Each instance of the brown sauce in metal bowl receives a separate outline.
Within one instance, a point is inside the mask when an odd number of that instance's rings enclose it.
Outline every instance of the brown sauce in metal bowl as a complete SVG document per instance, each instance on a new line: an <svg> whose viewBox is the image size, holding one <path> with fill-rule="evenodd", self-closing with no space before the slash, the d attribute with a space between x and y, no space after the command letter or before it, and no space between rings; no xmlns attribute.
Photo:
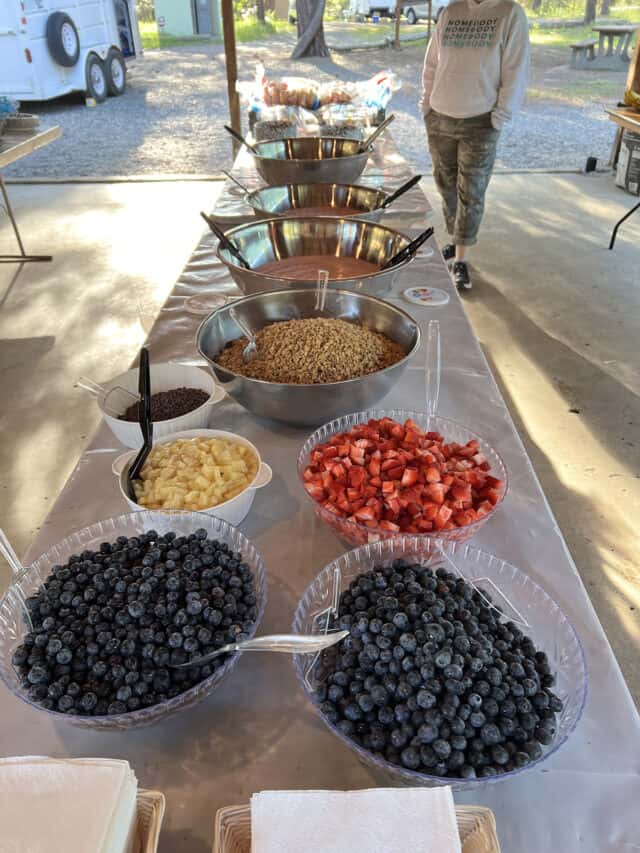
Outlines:
<svg viewBox="0 0 640 853"><path fill-rule="evenodd" d="M323 206L318 206L298 208L293 208L285 212L287 216L305 217L322 216L353 217L361 215L370 211L360 210L355 208L343 207L333 207L328 204Z"/></svg>
<svg viewBox="0 0 640 853"><path fill-rule="evenodd" d="M347 256L315 255L305 255L268 262L256 269L261 273L285 279L300 280L315 280L320 269L328 271L330 280L356 279L369 276L381 270L377 264L364 260Z"/></svg>

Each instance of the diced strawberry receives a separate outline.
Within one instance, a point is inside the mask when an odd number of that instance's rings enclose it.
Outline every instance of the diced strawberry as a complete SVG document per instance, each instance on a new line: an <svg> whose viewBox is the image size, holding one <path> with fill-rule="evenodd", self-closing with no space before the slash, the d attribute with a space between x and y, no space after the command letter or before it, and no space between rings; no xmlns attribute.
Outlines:
<svg viewBox="0 0 640 853"><path fill-rule="evenodd" d="M472 510L467 509L457 513L452 517L457 526L464 526L472 523L476 521L477 517L476 513Z"/></svg>
<svg viewBox="0 0 640 853"><path fill-rule="evenodd" d="M362 521L371 520L375 518L373 507L365 506L353 513L357 520Z"/></svg>
<svg viewBox="0 0 640 853"><path fill-rule="evenodd" d="M381 467L381 472L385 472L392 468L397 467L397 458L392 458L390 459L386 459L382 462Z"/></svg>
<svg viewBox="0 0 640 853"><path fill-rule="evenodd" d="M381 465L380 460L376 459L371 459L368 465L368 470L372 477L378 477L381 472Z"/></svg>
<svg viewBox="0 0 640 853"><path fill-rule="evenodd" d="M471 501L471 488L468 484L463 485L454 483L451 488L451 494L454 499L458 501Z"/></svg>
<svg viewBox="0 0 640 853"><path fill-rule="evenodd" d="M440 483L430 483L426 488L427 494L432 501L437 504L444 504L444 499L445 491L444 486Z"/></svg>
<svg viewBox="0 0 640 853"><path fill-rule="evenodd" d="M391 480L387 480L382 482L382 493L385 495L389 495L395 491L395 485Z"/></svg>
<svg viewBox="0 0 640 853"><path fill-rule="evenodd" d="M434 520L434 525L436 529L442 529L449 520L452 514L452 510L446 505L442 505L439 509L437 514Z"/></svg>
<svg viewBox="0 0 640 853"><path fill-rule="evenodd" d="M397 465L395 467L391 468L386 471L386 476L393 480L398 480L402 478L405 470L403 466Z"/></svg>
<svg viewBox="0 0 640 853"><path fill-rule="evenodd" d="M304 472L303 475L303 479L308 482L314 480L316 475L315 474L311 467L307 467Z"/></svg>
<svg viewBox="0 0 640 853"><path fill-rule="evenodd" d="M401 483L402 486L408 487L412 485L417 482L418 478L418 473L416 469L412 468L406 468L402 476Z"/></svg>
<svg viewBox="0 0 640 853"><path fill-rule="evenodd" d="M322 454L325 459L329 458L333 458L337 456L339 452L337 446L333 445L327 447L323 450Z"/></svg>
<svg viewBox="0 0 640 853"><path fill-rule="evenodd" d="M500 498L500 494L497 490L493 489L484 489L485 496L490 503L494 506L499 502Z"/></svg>
<svg viewBox="0 0 640 853"><path fill-rule="evenodd" d="M425 518L421 518L417 523L417 527L422 531L426 532L433 529L433 522Z"/></svg>
<svg viewBox="0 0 640 853"><path fill-rule="evenodd" d="M360 493L358 489L352 488L348 488L346 493L348 501L355 501L360 497Z"/></svg>
<svg viewBox="0 0 640 853"><path fill-rule="evenodd" d="M436 516L438 512L439 505L433 502L423 502L422 509L423 507L423 516L428 520L432 521Z"/></svg>
<svg viewBox="0 0 640 853"><path fill-rule="evenodd" d="M347 443L338 445L338 456L344 457L349 456L350 450L350 445Z"/></svg>
<svg viewBox="0 0 640 853"><path fill-rule="evenodd" d="M485 483L487 487L495 489L500 489L502 486L502 480L501 480L490 475L486 475L485 479Z"/></svg>
<svg viewBox="0 0 640 853"><path fill-rule="evenodd" d="M401 508L399 500L396 498L392 498L385 501L385 504L393 515L396 518L400 513Z"/></svg>
<svg viewBox="0 0 640 853"><path fill-rule="evenodd" d="M392 437L400 441L404 440L405 434L405 428L401 425L395 422L390 429L390 433Z"/></svg>
<svg viewBox="0 0 640 853"><path fill-rule="evenodd" d="M319 501L324 499L326 494L324 488L320 485L310 482L304 483L304 487L308 494L315 500Z"/></svg>
<svg viewBox="0 0 640 853"><path fill-rule="evenodd" d="M392 521L386 520L382 520L379 525L380 529L392 532L400 532L400 526Z"/></svg>
<svg viewBox="0 0 640 853"><path fill-rule="evenodd" d="M487 462L486 458L484 454L477 452L472 458L476 465L480 466L486 463Z"/></svg>
<svg viewBox="0 0 640 853"><path fill-rule="evenodd" d="M355 488L359 488L365 481L366 475L364 468L357 466L353 466L349 471L348 476L348 480L351 486Z"/></svg>
<svg viewBox="0 0 640 853"><path fill-rule="evenodd" d="M331 466L331 474L337 481L342 482L346 480L347 474L346 470L341 463L336 463Z"/></svg>
<svg viewBox="0 0 640 853"><path fill-rule="evenodd" d="M328 490L332 486L334 481L332 476L330 472L324 471L321 475L321 481L324 488Z"/></svg>
<svg viewBox="0 0 640 853"><path fill-rule="evenodd" d="M425 475L425 479L427 483L435 483L440 482L441 478L441 474L438 468L431 466L426 469Z"/></svg>

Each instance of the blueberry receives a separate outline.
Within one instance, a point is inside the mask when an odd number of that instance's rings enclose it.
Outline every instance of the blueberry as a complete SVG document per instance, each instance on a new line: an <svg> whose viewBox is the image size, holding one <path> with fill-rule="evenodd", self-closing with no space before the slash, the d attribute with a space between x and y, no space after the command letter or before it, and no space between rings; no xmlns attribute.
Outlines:
<svg viewBox="0 0 640 853"><path fill-rule="evenodd" d="M436 704L436 696L428 690L423 689L419 691L416 697L416 700L419 707L426 710L432 707Z"/></svg>
<svg viewBox="0 0 640 853"><path fill-rule="evenodd" d="M418 728L417 736L421 743L430 744L434 742L438 737L439 732L437 727L432 724L425 723Z"/></svg>
<svg viewBox="0 0 640 853"><path fill-rule="evenodd" d="M57 704L58 710L63 713L67 713L71 711L75 706L75 701L70 695L64 694L66 695L61 696Z"/></svg>
<svg viewBox="0 0 640 853"><path fill-rule="evenodd" d="M448 758L451 752L451 747L450 743L442 738L437 738L432 744L432 748L437 757L441 759L445 759Z"/></svg>
<svg viewBox="0 0 640 853"><path fill-rule="evenodd" d="M28 674L28 680L30 684L35 685L44 684L48 682L49 678L48 670L43 666L35 665L30 670Z"/></svg>
<svg viewBox="0 0 640 853"><path fill-rule="evenodd" d="M91 713L95 708L98 702L98 698L95 693L91 692L87 692L82 694L79 702L79 706L81 710L87 713Z"/></svg>
<svg viewBox="0 0 640 853"><path fill-rule="evenodd" d="M367 693L363 693L358 696L357 701L358 705L362 711L365 714L373 710L374 706L374 702L371 696Z"/></svg>
<svg viewBox="0 0 640 853"><path fill-rule="evenodd" d="M402 751L401 756L402 764L409 769L416 770L420 764L420 756L417 750L412 747L408 747Z"/></svg>
<svg viewBox="0 0 640 853"><path fill-rule="evenodd" d="M502 741L502 735L498 726L493 723L487 723L481 728L480 735L483 743L487 746L492 746L498 744Z"/></svg>
<svg viewBox="0 0 640 853"><path fill-rule="evenodd" d="M450 665L452 660L452 654L447 648L437 653L434 658L434 662L436 666L441 669L444 669Z"/></svg>

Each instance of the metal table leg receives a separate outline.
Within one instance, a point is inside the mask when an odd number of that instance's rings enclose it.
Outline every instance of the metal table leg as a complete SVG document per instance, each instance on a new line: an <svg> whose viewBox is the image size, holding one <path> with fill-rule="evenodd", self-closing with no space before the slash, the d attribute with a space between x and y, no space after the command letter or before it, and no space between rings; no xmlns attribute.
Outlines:
<svg viewBox="0 0 640 853"><path fill-rule="evenodd" d="M12 210L7 192L2 176L0 174L0 189L4 202L4 206L11 222L18 245L20 250L20 254L14 255L0 255L0 263L48 262L52 260L52 255L30 255L26 253L14 214Z"/></svg>
<svg viewBox="0 0 640 853"><path fill-rule="evenodd" d="M633 207L618 221L613 229L608 249L613 250L618 230L620 226L638 210L640 209L640 202Z"/></svg>

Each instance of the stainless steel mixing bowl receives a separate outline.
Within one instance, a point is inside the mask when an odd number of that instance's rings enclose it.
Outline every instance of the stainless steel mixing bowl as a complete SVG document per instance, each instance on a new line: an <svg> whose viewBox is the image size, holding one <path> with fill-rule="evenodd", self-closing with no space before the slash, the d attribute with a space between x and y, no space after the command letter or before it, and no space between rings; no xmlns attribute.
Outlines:
<svg viewBox="0 0 640 853"><path fill-rule="evenodd" d="M363 172L369 155L373 149L370 145L364 152L360 152L361 140L332 137L297 137L270 141L253 144L258 154L252 156L256 169L266 183L272 185L319 182L354 183Z"/></svg>
<svg viewBox="0 0 640 853"><path fill-rule="evenodd" d="M249 192L244 199L257 213L268 217L283 216L326 215L310 212L305 213L306 209L327 208L327 215L333 215L331 210L348 209L350 214L337 214L377 222L383 216L383 210L379 207L389 195L378 189L358 185L330 183L306 183L267 187Z"/></svg>
<svg viewBox="0 0 640 853"><path fill-rule="evenodd" d="M229 395L254 414L298 426L316 425L353 411L370 407L382 398L396 383L420 344L420 327L406 312L379 299L360 293L342 290L327 290L324 311L316 311L316 292L306 289L293 289L284 291L266 292L246 297L231 303L241 320L257 331L273 322L319 316L336 318L359 323L384 334L401 345L408 353L403 359L386 369L350 380L332 383L299 385L268 382L243 376L218 365L214 360L228 343L240 337L242 333L229 314L230 305L220 308L203 321L197 333L197 348L210 365L218 381Z"/></svg>
<svg viewBox="0 0 640 853"><path fill-rule="evenodd" d="M259 267L270 262L290 257L301 257L307 255L344 256L362 259L381 266L411 241L406 236L395 230L377 224L351 218L313 217L275 218L243 225L224 232L235 244L250 265L250 269L243 268L228 250L218 245L217 256L225 263L238 287L246 294L290 288L308 287L315 288L317 284L317 273L308 279L287 279L261 272ZM389 291L399 271L411 262L412 258L389 269L354 279L329 279L329 286L338 288L360 290L372 295L383 296Z"/></svg>

